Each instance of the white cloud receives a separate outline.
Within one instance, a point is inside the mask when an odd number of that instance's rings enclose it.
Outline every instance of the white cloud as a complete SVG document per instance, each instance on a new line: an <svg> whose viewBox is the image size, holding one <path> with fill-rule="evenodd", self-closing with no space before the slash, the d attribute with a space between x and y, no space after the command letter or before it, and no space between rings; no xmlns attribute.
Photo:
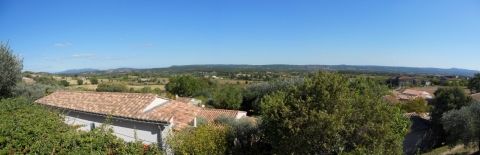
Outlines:
<svg viewBox="0 0 480 155"><path fill-rule="evenodd" d="M95 58L97 56L94 54L74 54L70 57L75 58L87 58L87 59L91 58Z"/></svg>
<svg viewBox="0 0 480 155"><path fill-rule="evenodd" d="M56 47L67 47L72 46L72 43L68 42L61 42L57 43L54 43L53 46Z"/></svg>

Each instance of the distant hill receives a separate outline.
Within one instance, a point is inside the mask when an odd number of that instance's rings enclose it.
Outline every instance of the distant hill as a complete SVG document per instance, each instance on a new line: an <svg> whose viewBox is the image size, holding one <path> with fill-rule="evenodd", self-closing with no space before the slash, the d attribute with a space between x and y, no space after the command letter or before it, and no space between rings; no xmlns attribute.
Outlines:
<svg viewBox="0 0 480 155"><path fill-rule="evenodd" d="M75 74L90 73L97 72L101 71L101 70L89 68L85 68L83 69L74 69L62 71L57 73L58 74Z"/></svg>
<svg viewBox="0 0 480 155"><path fill-rule="evenodd" d="M263 65L228 65L221 64L217 65L188 65L174 66L163 68L136 69L132 68L122 68L105 70L85 69L70 70L59 73L64 74L70 73L68 74L90 73L94 72L99 73L117 73L140 72L191 72L195 71L208 72L230 72L234 71L238 72L259 71L270 71L274 72L283 71L317 71L321 70L334 71L350 71L354 72L377 73L411 74L440 75L449 75L472 76L480 71L466 69L454 68L447 69L435 68L404 67L382 66L367 66L345 65L287 65L283 64Z"/></svg>

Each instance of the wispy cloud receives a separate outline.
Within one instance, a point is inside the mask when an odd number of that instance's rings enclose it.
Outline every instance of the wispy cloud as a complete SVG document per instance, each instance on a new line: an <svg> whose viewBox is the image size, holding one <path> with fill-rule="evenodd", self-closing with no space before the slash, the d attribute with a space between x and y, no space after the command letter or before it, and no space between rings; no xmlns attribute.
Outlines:
<svg viewBox="0 0 480 155"><path fill-rule="evenodd" d="M59 43L54 43L53 46L56 47L67 47L72 46L72 43L68 42L57 42Z"/></svg>
<svg viewBox="0 0 480 155"><path fill-rule="evenodd" d="M73 58L78 58L91 59L96 58L96 55L94 54L88 54L82 53L84 54L74 54L70 57Z"/></svg>

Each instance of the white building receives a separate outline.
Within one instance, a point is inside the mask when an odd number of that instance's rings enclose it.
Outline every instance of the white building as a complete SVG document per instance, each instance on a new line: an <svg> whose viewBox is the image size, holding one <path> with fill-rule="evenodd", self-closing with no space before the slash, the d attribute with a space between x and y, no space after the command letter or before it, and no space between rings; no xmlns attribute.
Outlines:
<svg viewBox="0 0 480 155"><path fill-rule="evenodd" d="M241 111L203 108L198 106L190 102L195 100L172 100L161 98L154 94L126 93L99 92L69 91L58 91L36 101L37 103L63 111L65 122L71 125L78 126L80 130L89 131L107 122L109 127L111 128L116 136L129 142L134 141L140 141L146 144L158 144L160 147L165 148L165 140L169 132L191 126L196 126L196 120L199 116L207 120L211 121L221 116L231 117L236 119L246 117L246 112Z"/></svg>

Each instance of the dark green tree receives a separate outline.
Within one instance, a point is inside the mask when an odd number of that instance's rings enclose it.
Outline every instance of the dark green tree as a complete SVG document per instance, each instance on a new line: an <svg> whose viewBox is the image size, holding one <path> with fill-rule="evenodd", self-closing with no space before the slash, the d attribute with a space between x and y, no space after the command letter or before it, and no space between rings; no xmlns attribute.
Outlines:
<svg viewBox="0 0 480 155"><path fill-rule="evenodd" d="M20 81L22 76L21 70L23 69L22 59L17 56L13 54L13 50L6 44L0 42L0 98L3 98L12 96L12 91L18 81Z"/></svg>
<svg viewBox="0 0 480 155"><path fill-rule="evenodd" d="M200 79L190 76L177 76L179 77L174 77L170 79L170 81L165 87L168 92L172 94L178 95L184 97L195 97L201 95L209 86L208 82L206 80Z"/></svg>
<svg viewBox="0 0 480 155"><path fill-rule="evenodd" d="M433 101L433 105L431 109L431 114L432 130L434 133L432 147L434 146L441 145L441 143L445 142L447 136L444 130L443 131L443 126L441 121L443 114L451 110L457 110L463 107L468 105L472 102L472 98L466 94L464 90L458 87L451 87L447 88L440 88L434 93L435 97Z"/></svg>
<svg viewBox="0 0 480 155"><path fill-rule="evenodd" d="M79 85L83 85L84 83L84 81L80 79L78 80L77 81L78 86Z"/></svg>
<svg viewBox="0 0 480 155"><path fill-rule="evenodd" d="M447 143L452 146L462 143L466 146L477 145L477 149L480 148L480 103L476 103L468 106L463 107L458 110L452 110L444 114L442 118L442 122L444 129L448 135L447 139Z"/></svg>
<svg viewBox="0 0 480 155"><path fill-rule="evenodd" d="M93 77L89 79L91 84L96 85L94 84L98 84L98 79L94 77Z"/></svg>
<svg viewBox="0 0 480 155"><path fill-rule="evenodd" d="M473 93L480 93L480 73L476 73L478 74L475 74L473 78L469 79L468 83L468 87L471 91Z"/></svg>
<svg viewBox="0 0 480 155"><path fill-rule="evenodd" d="M209 105L211 105L216 108L227 109L238 109L240 108L242 103L243 97L242 93L243 91L241 87L229 84L223 86L221 86L214 91L212 96L212 100L208 101Z"/></svg>
<svg viewBox="0 0 480 155"><path fill-rule="evenodd" d="M59 84L62 86L67 87L71 84L69 82L65 80L61 80L60 82L59 80Z"/></svg>
<svg viewBox="0 0 480 155"><path fill-rule="evenodd" d="M386 88L377 84L372 80L361 78L350 78L334 73L319 73L315 76L306 79L302 85L292 86L285 90L273 93L263 98L261 104L264 133L268 142L272 144L274 153L283 154L339 154L343 153L366 154L402 154L402 142L410 124L409 120L405 118L399 108L388 104L381 97L386 94Z"/></svg>
<svg viewBox="0 0 480 155"><path fill-rule="evenodd" d="M261 107L260 105L261 99L265 96L277 91L280 91L285 90L290 87L296 85L302 85L304 81L299 78L295 78L297 79L279 80L266 82L251 84L247 86L245 91L243 95L244 97L241 109L255 115L259 115L261 111Z"/></svg>

